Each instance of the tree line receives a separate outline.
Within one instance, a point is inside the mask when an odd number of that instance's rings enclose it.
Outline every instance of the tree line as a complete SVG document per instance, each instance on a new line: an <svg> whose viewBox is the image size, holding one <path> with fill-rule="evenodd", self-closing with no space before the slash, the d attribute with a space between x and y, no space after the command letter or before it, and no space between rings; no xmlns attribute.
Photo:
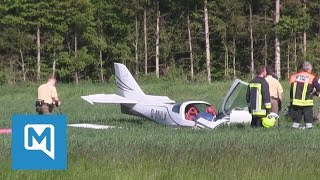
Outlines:
<svg viewBox="0 0 320 180"><path fill-rule="evenodd" d="M78 83L83 80L104 82L112 76L112 62L123 62L133 71L136 76L151 74L158 78L169 76L198 81L205 81L226 80L236 78L251 78L254 74L254 67L260 64L269 65L275 68L277 76L282 79L288 78L290 74L298 70L300 64L306 60L312 62L319 70L320 54L320 2L316 0L190 0L130 0L124 1L105 0L2 0L0 10L0 83L11 83L27 81L38 81L45 78L51 74L57 74L62 81Z"/></svg>

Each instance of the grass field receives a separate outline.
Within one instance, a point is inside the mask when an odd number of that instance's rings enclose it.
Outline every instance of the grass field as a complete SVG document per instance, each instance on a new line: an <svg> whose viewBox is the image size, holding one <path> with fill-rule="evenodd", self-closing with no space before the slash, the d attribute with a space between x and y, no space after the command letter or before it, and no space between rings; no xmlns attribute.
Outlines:
<svg viewBox="0 0 320 180"><path fill-rule="evenodd" d="M68 171L11 171L11 135L0 135L0 179L320 179L320 143L319 138L320 132L319 127L309 130L292 130L289 122L282 118L281 127L270 129L253 129L247 126L243 127L229 126L212 130L204 129L189 129L185 128L175 129L159 125L144 119L120 114L119 105L105 105L93 106L82 100L79 96L96 93L116 93L114 82L106 84L83 84L79 86L68 84L57 85L63 104L60 110L67 115L69 123L89 122L99 124L113 125L123 127L107 130L97 130L68 128ZM190 100L204 100L219 106L231 82L221 82L209 84L202 84L178 82L149 81L140 84L143 90L149 94L166 95L179 102ZM0 127L11 127L11 114L31 114L35 113L34 104L36 93L37 85L19 86L11 86L7 85L0 87L1 94L0 99ZM288 85L284 85L285 89L288 90Z"/></svg>

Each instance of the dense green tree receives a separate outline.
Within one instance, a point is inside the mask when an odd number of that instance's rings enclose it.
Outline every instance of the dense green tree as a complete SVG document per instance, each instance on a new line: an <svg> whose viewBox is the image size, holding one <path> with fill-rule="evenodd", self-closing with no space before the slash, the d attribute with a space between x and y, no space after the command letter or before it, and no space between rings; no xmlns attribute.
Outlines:
<svg viewBox="0 0 320 180"><path fill-rule="evenodd" d="M315 65L319 64L320 10L320 3L316 0L280 0L280 10L279 23L275 23L276 0L272 1L264 0L209 0L205 1L189 0L130 0L126 1L106 0L33 0L27 1L12 0L1 2L0 7L0 82L35 81L45 77L50 74L57 74L64 80L78 83L83 79L103 82L110 77L113 62L119 62L126 63L130 70L134 70L136 77L144 70L144 74L155 72L157 76L177 77L204 81L237 78L250 78L249 74L253 74L254 67L260 64L275 66L279 76L288 77L290 73L297 70L300 63L305 60L309 60ZM207 3L208 20L207 35L205 36L205 22L204 7Z"/></svg>

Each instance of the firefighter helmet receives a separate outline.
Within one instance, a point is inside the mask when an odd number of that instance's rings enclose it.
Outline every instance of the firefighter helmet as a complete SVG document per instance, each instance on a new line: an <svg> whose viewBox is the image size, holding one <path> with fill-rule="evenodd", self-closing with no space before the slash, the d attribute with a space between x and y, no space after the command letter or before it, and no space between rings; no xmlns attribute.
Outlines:
<svg viewBox="0 0 320 180"><path fill-rule="evenodd" d="M262 118L262 125L267 128L273 127L278 119L279 119L279 116L275 113L271 113L267 115L267 117Z"/></svg>

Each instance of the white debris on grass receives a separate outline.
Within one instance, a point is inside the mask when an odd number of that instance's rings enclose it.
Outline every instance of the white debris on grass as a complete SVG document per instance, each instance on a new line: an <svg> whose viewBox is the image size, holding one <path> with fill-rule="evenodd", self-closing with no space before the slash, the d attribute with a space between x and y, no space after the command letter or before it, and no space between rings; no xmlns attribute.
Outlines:
<svg viewBox="0 0 320 180"><path fill-rule="evenodd" d="M101 125L95 124L89 124L83 123L81 124L68 124L69 127L85 128L92 129L109 129L116 128L116 126Z"/></svg>

